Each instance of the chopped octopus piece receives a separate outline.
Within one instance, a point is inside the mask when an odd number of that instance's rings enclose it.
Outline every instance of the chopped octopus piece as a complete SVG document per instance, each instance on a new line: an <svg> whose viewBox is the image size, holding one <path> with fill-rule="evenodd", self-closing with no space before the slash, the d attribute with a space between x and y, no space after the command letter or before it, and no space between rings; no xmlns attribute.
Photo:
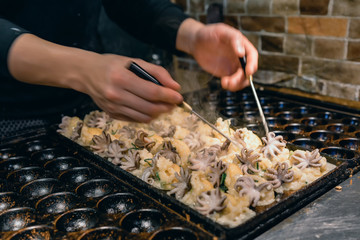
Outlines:
<svg viewBox="0 0 360 240"><path fill-rule="evenodd" d="M169 141L167 141L163 143L163 149L159 151L159 154L164 157L170 160L174 163L177 163L180 159L180 157L175 147L173 147L171 142Z"/></svg>
<svg viewBox="0 0 360 240"><path fill-rule="evenodd" d="M103 131L101 135L94 135L92 139L93 145L90 145L91 149L96 153L98 154L103 153L108 149L108 146L111 142L111 138L109 134L105 133L105 131Z"/></svg>
<svg viewBox="0 0 360 240"><path fill-rule="evenodd" d="M63 116L65 117L62 117L61 123L58 125L60 129L57 130L58 133L64 134L66 131L66 127L67 129L70 123L71 117L67 116Z"/></svg>
<svg viewBox="0 0 360 240"><path fill-rule="evenodd" d="M266 137L263 137L262 139L265 144L265 146L261 148L261 152L263 152L265 156L271 158L275 157L281 153L283 148L287 147L286 146L286 142L281 135L277 136L276 136L274 132L269 132Z"/></svg>
<svg viewBox="0 0 360 240"><path fill-rule="evenodd" d="M121 165L121 158L125 157L124 156L124 152L128 151L127 150L126 146L125 148L125 144L123 141L115 140L109 144L106 153L106 155L113 164L117 165Z"/></svg>
<svg viewBox="0 0 360 240"><path fill-rule="evenodd" d="M262 183L258 186L255 185L255 181L249 176L242 176L237 179L237 180L234 186L234 189L239 192L239 196L241 197L245 195L248 196L250 203L251 206L256 207L258 202L260 199L260 192L265 188L270 191L272 188L272 184L268 182Z"/></svg>
<svg viewBox="0 0 360 240"><path fill-rule="evenodd" d="M137 132L137 139L135 141L135 145L138 147L143 148L147 148L145 149L149 150L156 145L155 141L149 141L151 140L146 137L148 137L148 133L147 133L142 130L141 130Z"/></svg>
<svg viewBox="0 0 360 240"><path fill-rule="evenodd" d="M172 125L170 126L168 127L170 128L165 129L165 128L160 131L159 130L159 135L164 138L165 137L169 137L169 138L173 137L176 131L176 127Z"/></svg>
<svg viewBox="0 0 360 240"><path fill-rule="evenodd" d="M180 169L180 175L176 172L175 171L175 176L178 181L178 182L172 184L172 185L174 188L167 193L170 195L175 194L176 199L181 199L191 188L190 179L191 181L191 176L188 169L184 170L184 169L182 166Z"/></svg>
<svg viewBox="0 0 360 240"><path fill-rule="evenodd" d="M269 181L273 186L273 188L278 188L280 187L282 183L286 182L286 183L290 182L294 180L294 171L290 170L289 171L289 166L287 162L282 162L284 163L275 163L277 164L273 167L275 168L268 168L264 175L271 181Z"/></svg>
<svg viewBox="0 0 360 240"><path fill-rule="evenodd" d="M196 115L193 114L189 115L189 116L185 118L184 127L190 130L190 131L194 131L198 126L199 121L200 121L199 119Z"/></svg>
<svg viewBox="0 0 360 240"><path fill-rule="evenodd" d="M216 189L216 187L220 187L220 182L221 176L227 169L227 165L220 160L221 161L217 162L214 166L213 165L210 169L211 172L208 174L209 180L213 185Z"/></svg>
<svg viewBox="0 0 360 240"><path fill-rule="evenodd" d="M159 155L158 153L153 157L151 166L145 169L142 174L141 179L149 184L153 184L155 180L154 179L156 176L156 171L158 171L157 162Z"/></svg>
<svg viewBox="0 0 360 240"><path fill-rule="evenodd" d="M191 151L194 151L201 148L203 145L203 143L200 138L200 134L195 132L192 132L186 136L183 141L187 144Z"/></svg>
<svg viewBox="0 0 360 240"><path fill-rule="evenodd" d="M259 159L260 155L258 153L254 153L253 154L254 150L243 148L241 151L241 156L237 154L236 155L237 159L242 163L241 167L240 167L244 175L245 174L249 174L248 170L249 171L250 170L254 173L256 173L260 171L258 166L258 162L261 162L261 159Z"/></svg>
<svg viewBox="0 0 360 240"><path fill-rule="evenodd" d="M230 143L230 140L227 139L222 145L220 148L221 151L224 151L228 149L230 145L231 141Z"/></svg>
<svg viewBox="0 0 360 240"><path fill-rule="evenodd" d="M192 165L188 167L192 170L203 171L204 171L214 163L216 158L216 153L213 148L209 147L211 148L206 148L202 150L197 153L195 158L190 158L189 160Z"/></svg>
<svg viewBox="0 0 360 240"><path fill-rule="evenodd" d="M149 124L149 128L154 131L156 132L160 132L164 127L164 124L160 121L155 121L157 120L153 121Z"/></svg>
<svg viewBox="0 0 360 240"><path fill-rule="evenodd" d="M207 216L215 212L219 212L223 210L226 207L224 203L227 197L221 193L219 188L217 188L201 193L197 198L197 202L199 206L195 208L202 214Z"/></svg>
<svg viewBox="0 0 360 240"><path fill-rule="evenodd" d="M123 160L120 167L125 170L128 171L132 171L136 169L139 169L140 165L140 160L141 160L139 152L135 150L130 150L127 154L123 156Z"/></svg>
<svg viewBox="0 0 360 240"><path fill-rule="evenodd" d="M243 138L243 130L241 129L237 129L234 134L234 136L235 140L239 143L244 147L246 147L246 144Z"/></svg>
<svg viewBox="0 0 360 240"><path fill-rule="evenodd" d="M149 124L150 129L151 129L157 133L160 136L164 138L165 137L173 137L176 131L176 127L173 125L171 125L166 129L164 125L161 121L154 121Z"/></svg>
<svg viewBox="0 0 360 240"><path fill-rule="evenodd" d="M295 160L295 166L302 170L303 169L309 167L321 167L322 165L320 161L321 161L322 157L319 153L319 151L320 150L316 149L311 152L307 151L296 150L291 157Z"/></svg>
<svg viewBox="0 0 360 240"><path fill-rule="evenodd" d="M86 125L90 127L94 127L104 129L107 125L107 123L111 120L108 114L104 112L96 111L95 111L91 113L87 122Z"/></svg>
<svg viewBox="0 0 360 240"><path fill-rule="evenodd" d="M125 126L119 130L118 133L122 135L124 135L128 138L132 139L135 138L136 131L135 129L128 126Z"/></svg>
<svg viewBox="0 0 360 240"><path fill-rule="evenodd" d="M83 125L83 122L77 122L76 126L75 126L71 135L69 138L74 141L75 141L80 138Z"/></svg>

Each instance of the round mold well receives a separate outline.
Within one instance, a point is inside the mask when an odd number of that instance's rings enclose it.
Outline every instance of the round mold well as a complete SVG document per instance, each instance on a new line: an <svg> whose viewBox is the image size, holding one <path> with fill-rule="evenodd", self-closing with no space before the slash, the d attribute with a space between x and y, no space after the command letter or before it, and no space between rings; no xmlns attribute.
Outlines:
<svg viewBox="0 0 360 240"><path fill-rule="evenodd" d="M112 194L105 197L98 201L97 206L100 212L104 213L108 215L113 216L119 214L124 214L133 210L137 207L139 207L140 202L138 198L134 195L130 193L115 193L117 194Z"/></svg>
<svg viewBox="0 0 360 240"><path fill-rule="evenodd" d="M249 122L251 122L255 121L255 120L259 115L260 114L256 111L245 111L244 114L244 119Z"/></svg>
<svg viewBox="0 0 360 240"><path fill-rule="evenodd" d="M39 151L43 149L47 148L48 142L50 141L46 141L42 139L38 139L36 140L30 141L26 143L25 144L25 148L27 152L31 153Z"/></svg>
<svg viewBox="0 0 360 240"><path fill-rule="evenodd" d="M301 107L296 107L291 109L291 111L295 112L299 114L306 115L306 114L310 114L316 111L316 110L313 109L313 108L306 106L299 106Z"/></svg>
<svg viewBox="0 0 360 240"><path fill-rule="evenodd" d="M247 110L252 109L257 107L256 103L253 101L245 101L240 104L241 109Z"/></svg>
<svg viewBox="0 0 360 240"><path fill-rule="evenodd" d="M73 186L76 186L91 179L92 173L89 167L75 167L62 172L58 177L61 182L69 184Z"/></svg>
<svg viewBox="0 0 360 240"><path fill-rule="evenodd" d="M56 229L59 231L64 232L75 232L87 230L95 227L99 221L96 210L91 208L79 208L77 209L73 209L66 212L62 214L56 219L54 224Z"/></svg>
<svg viewBox="0 0 360 240"><path fill-rule="evenodd" d="M347 118L343 118L341 122L346 125L348 126L352 126L356 127L360 125L360 119L355 117L345 117Z"/></svg>
<svg viewBox="0 0 360 240"><path fill-rule="evenodd" d="M123 239L122 237L125 235L123 231L120 229L116 227L112 226L101 226L103 227L93 228L95 229L90 229L84 232L77 240L116 240Z"/></svg>
<svg viewBox="0 0 360 240"><path fill-rule="evenodd" d="M295 123L289 123L284 126L284 130L291 132L295 134L301 134L305 132L309 132L313 129L311 127L307 126L303 125L305 124Z"/></svg>
<svg viewBox="0 0 360 240"><path fill-rule="evenodd" d="M20 207L18 208L14 208L6 210L1 213L0 214L0 231L5 232L12 231L16 231L20 229L24 228L32 224L36 221L35 209L27 207Z"/></svg>
<svg viewBox="0 0 360 240"><path fill-rule="evenodd" d="M275 116L282 119L289 120L297 119L302 118L302 115L298 113L291 111L283 111L276 113Z"/></svg>
<svg viewBox="0 0 360 240"><path fill-rule="evenodd" d="M15 149L11 148L4 148L0 149L0 161L10 159L8 158L12 157L16 156L16 152Z"/></svg>
<svg viewBox="0 0 360 240"><path fill-rule="evenodd" d="M238 97L238 94L236 92L226 91L220 91L219 96L221 97L219 98L234 97Z"/></svg>
<svg viewBox="0 0 360 240"><path fill-rule="evenodd" d="M276 117L266 117L266 121L267 121L269 127L274 127L278 128L290 122L288 120Z"/></svg>
<svg viewBox="0 0 360 240"><path fill-rule="evenodd" d="M31 159L34 161L41 162L39 163L44 163L51 160L55 159L57 157L61 157L59 156L63 155L59 149L57 148L47 148L40 151L36 152L31 155Z"/></svg>
<svg viewBox="0 0 360 240"><path fill-rule="evenodd" d="M79 199L77 195L71 192L60 192L48 195L41 199L36 203L35 208L42 214L59 214L67 211L71 209L75 208L79 201Z"/></svg>
<svg viewBox="0 0 360 240"><path fill-rule="evenodd" d="M239 95L238 96L239 100L244 101L246 101L252 98L252 94L251 94L247 92L244 92Z"/></svg>
<svg viewBox="0 0 360 240"><path fill-rule="evenodd" d="M128 213L120 220L120 226L127 231L132 233L136 233L151 232L155 231L160 228L164 224L165 220L166 220L164 216L159 210L153 209L141 209L139 210L135 210Z"/></svg>
<svg viewBox="0 0 360 240"><path fill-rule="evenodd" d="M267 121L269 127L279 127L279 126L287 124L289 122L285 119L283 119L276 117L266 117L266 121Z"/></svg>
<svg viewBox="0 0 360 240"><path fill-rule="evenodd" d="M272 101L273 103L273 99L269 97L259 97L259 101L262 106L270 104Z"/></svg>
<svg viewBox="0 0 360 240"><path fill-rule="evenodd" d="M1 212L19 205L21 204L21 201L18 194L14 192L1 192L0 195L0 212Z"/></svg>
<svg viewBox="0 0 360 240"><path fill-rule="evenodd" d="M239 116L239 107L237 106L228 106L226 107L220 108L220 114L221 114L226 117L235 117Z"/></svg>
<svg viewBox="0 0 360 240"><path fill-rule="evenodd" d="M42 177L45 173L45 172L42 168L35 166L29 166L31 167L26 167L19 169L15 170L8 174L7 179L9 181L17 184L18 185L22 185L29 182Z"/></svg>
<svg viewBox="0 0 360 240"><path fill-rule="evenodd" d="M40 178L42 179L37 179L27 183L21 187L20 192L20 194L22 194L29 198L31 200L47 195L48 195L59 190L60 183L57 179L51 178Z"/></svg>
<svg viewBox="0 0 360 240"><path fill-rule="evenodd" d="M310 133L310 138L315 140L324 141L324 142L329 141L331 142L336 140L339 139L340 135L340 134L326 130L315 130L311 132Z"/></svg>
<svg viewBox="0 0 360 240"><path fill-rule="evenodd" d="M320 118L314 117L305 117L300 120L300 123L305 125L306 126L314 127L319 125L323 125L328 123L328 121Z"/></svg>
<svg viewBox="0 0 360 240"><path fill-rule="evenodd" d="M292 140L291 143L298 146L302 147L308 150L310 150L319 149L324 147L324 143L320 141L314 140L310 138L297 138L299 139Z"/></svg>
<svg viewBox="0 0 360 240"><path fill-rule="evenodd" d="M279 101L277 102L276 102L272 104L276 109L280 110L280 111L284 109L288 109L296 106L296 105L283 101Z"/></svg>
<svg viewBox="0 0 360 240"><path fill-rule="evenodd" d="M220 102L219 101L219 106L223 107L232 106L238 106L240 103L238 99L235 97L234 96L230 97L222 98Z"/></svg>
<svg viewBox="0 0 360 240"><path fill-rule="evenodd" d="M274 112L274 107L272 106L262 106L262 109L265 116L269 116L273 114Z"/></svg>
<svg viewBox="0 0 360 240"><path fill-rule="evenodd" d="M59 173L66 170L70 169L79 165L79 160L73 157L67 156L61 156L63 157L58 157L45 163L44 166L45 169L50 171Z"/></svg>
<svg viewBox="0 0 360 240"><path fill-rule="evenodd" d="M325 111L324 112L320 112L316 114L317 117L327 120L339 119L343 118L343 115L333 112Z"/></svg>
<svg viewBox="0 0 360 240"><path fill-rule="evenodd" d="M77 187L75 191L78 195L83 196L89 198L99 198L111 193L113 191L114 187L113 183L109 180L105 179L92 179L81 184Z"/></svg>
<svg viewBox="0 0 360 240"><path fill-rule="evenodd" d="M326 129L332 132L341 133L345 132L345 125L342 123L330 123L332 124L328 124L326 127Z"/></svg>
<svg viewBox="0 0 360 240"><path fill-rule="evenodd" d="M359 154L356 152L342 147L332 146L328 146L330 147L325 147L321 149L320 150L321 153L324 153L329 155L333 157L343 161L350 160L354 160L354 159L359 157Z"/></svg>
<svg viewBox="0 0 360 240"><path fill-rule="evenodd" d="M35 226L27 227L20 230L10 236L5 240L48 240L53 239L53 228L49 226L45 225L37 225Z"/></svg>
<svg viewBox="0 0 360 240"><path fill-rule="evenodd" d="M280 130L277 130L273 131L276 136L282 136L284 140L289 141L291 141L295 139L296 138L296 134L286 131Z"/></svg>
<svg viewBox="0 0 360 240"><path fill-rule="evenodd" d="M360 149L360 138L343 138L339 140L339 145L344 148L352 150L359 151Z"/></svg>
<svg viewBox="0 0 360 240"><path fill-rule="evenodd" d="M30 159L24 156L14 156L16 157L11 157L8 159L4 160L0 162L0 169L10 172L15 170L20 169L24 167L32 165Z"/></svg>
<svg viewBox="0 0 360 240"><path fill-rule="evenodd" d="M168 228L159 230L154 233L150 238L150 240L169 240L167 239L176 240L197 240L199 239L196 233L193 231L189 229L181 227L171 227L173 228Z"/></svg>

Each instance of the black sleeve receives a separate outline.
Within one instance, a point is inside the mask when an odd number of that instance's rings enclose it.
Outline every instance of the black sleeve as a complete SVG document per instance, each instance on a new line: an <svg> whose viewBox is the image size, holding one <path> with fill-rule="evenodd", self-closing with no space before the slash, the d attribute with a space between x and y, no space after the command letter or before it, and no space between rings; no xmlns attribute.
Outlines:
<svg viewBox="0 0 360 240"><path fill-rule="evenodd" d="M168 0L103 0L104 9L111 20L123 29L137 38L145 42L154 44L169 51L176 52L176 47L175 49L177 32L181 23L188 17L179 7Z"/></svg>
<svg viewBox="0 0 360 240"><path fill-rule="evenodd" d="M7 20L0 17L0 75L3 76L11 76L8 69L7 59L9 50L12 44L18 36L19 36L24 33L27 33L28 31Z"/></svg>

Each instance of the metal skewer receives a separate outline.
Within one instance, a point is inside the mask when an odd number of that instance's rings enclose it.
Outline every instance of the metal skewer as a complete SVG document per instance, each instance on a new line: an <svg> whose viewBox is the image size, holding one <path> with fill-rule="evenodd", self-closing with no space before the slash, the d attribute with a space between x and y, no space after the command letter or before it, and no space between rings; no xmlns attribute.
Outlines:
<svg viewBox="0 0 360 240"><path fill-rule="evenodd" d="M215 126L205 119L205 118L195 111L192 108L189 104L184 101L179 105L182 107L186 109L196 116L206 124L220 134L225 138L235 145L237 148L242 149L242 147L240 147L240 144L232 139L221 131ZM129 69L131 71L142 79L150 81L158 85L163 86L158 80L137 64L135 62L131 62Z"/></svg>
<svg viewBox="0 0 360 240"><path fill-rule="evenodd" d="M253 76L251 75L247 76L245 76L249 78L250 83L252 91L254 95L255 100L259 111L262 122L265 132L266 136L268 135L269 131L269 130L266 119L263 112L262 107L259 100L256 90L254 86L253 80ZM239 59L242 67L245 74L246 75L245 69L246 65L246 61L245 57Z"/></svg>

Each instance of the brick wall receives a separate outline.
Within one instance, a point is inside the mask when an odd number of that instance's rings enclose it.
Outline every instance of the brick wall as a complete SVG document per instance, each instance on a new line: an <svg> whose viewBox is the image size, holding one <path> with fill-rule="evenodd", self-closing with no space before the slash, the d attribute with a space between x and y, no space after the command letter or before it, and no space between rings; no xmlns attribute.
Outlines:
<svg viewBox="0 0 360 240"><path fill-rule="evenodd" d="M175 0L182 8L193 17L205 23L208 19L206 14L209 6L214 3L220 3L223 7L223 21L240 30L257 48L259 52L259 71L254 77L258 83L275 86L293 88L308 92L334 97L360 101L360 0L216 0ZM201 72L191 58L177 58L176 70L178 78L199 78L203 83L212 77Z"/></svg>

